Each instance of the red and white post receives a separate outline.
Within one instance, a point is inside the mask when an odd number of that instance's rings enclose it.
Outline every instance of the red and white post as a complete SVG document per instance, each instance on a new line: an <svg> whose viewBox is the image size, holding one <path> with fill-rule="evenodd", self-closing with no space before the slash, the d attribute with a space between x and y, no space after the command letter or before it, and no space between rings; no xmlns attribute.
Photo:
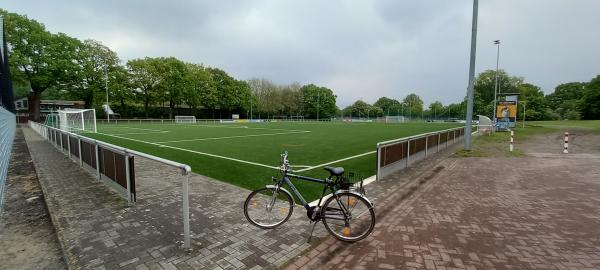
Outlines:
<svg viewBox="0 0 600 270"><path fill-rule="evenodd" d="M565 138L564 136L564 148L563 153L566 154L568 153L568 138L569 134L570 133L566 132L564 134Z"/></svg>
<svg viewBox="0 0 600 270"><path fill-rule="evenodd" d="M514 148L513 144L514 142L514 131L511 130L510 133L510 149L509 147L510 152L512 152Z"/></svg>

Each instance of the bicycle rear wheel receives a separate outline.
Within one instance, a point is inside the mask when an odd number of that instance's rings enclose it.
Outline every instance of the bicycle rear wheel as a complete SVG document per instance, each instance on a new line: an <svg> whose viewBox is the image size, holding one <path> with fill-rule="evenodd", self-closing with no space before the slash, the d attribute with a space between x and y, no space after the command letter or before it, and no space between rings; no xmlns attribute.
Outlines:
<svg viewBox="0 0 600 270"><path fill-rule="evenodd" d="M375 214L372 205L363 197L354 193L346 192L342 192L327 199L322 209L322 216L325 227L333 236L340 240L348 242L353 242L361 240L368 236L373 230L375 223Z"/></svg>
<svg viewBox="0 0 600 270"><path fill-rule="evenodd" d="M277 192L275 188L267 187L252 192L247 198L244 205L244 213L249 222L256 226L265 229L269 229L274 228L286 222L292 214L293 210L293 200L287 193L280 190Z"/></svg>

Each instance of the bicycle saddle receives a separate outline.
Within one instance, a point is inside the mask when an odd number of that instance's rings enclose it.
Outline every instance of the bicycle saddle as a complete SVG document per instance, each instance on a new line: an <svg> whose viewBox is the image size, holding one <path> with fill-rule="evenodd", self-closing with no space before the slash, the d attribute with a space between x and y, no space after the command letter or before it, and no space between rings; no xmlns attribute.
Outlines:
<svg viewBox="0 0 600 270"><path fill-rule="evenodd" d="M334 176L341 176L344 172L344 168L342 167L333 167L327 166L323 168Z"/></svg>

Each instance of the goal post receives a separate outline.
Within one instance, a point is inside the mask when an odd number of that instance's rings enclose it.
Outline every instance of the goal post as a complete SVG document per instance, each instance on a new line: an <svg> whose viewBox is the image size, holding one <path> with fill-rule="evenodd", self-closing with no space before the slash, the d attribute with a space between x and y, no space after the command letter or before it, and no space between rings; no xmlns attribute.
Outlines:
<svg viewBox="0 0 600 270"><path fill-rule="evenodd" d="M96 121L96 116L95 109L64 109L58 111L58 116L59 128L62 130L75 133L82 132L97 132Z"/></svg>
<svg viewBox="0 0 600 270"><path fill-rule="evenodd" d="M402 123L406 122L406 120L404 116L385 116L385 123Z"/></svg>
<svg viewBox="0 0 600 270"><path fill-rule="evenodd" d="M195 116L175 116L175 123L182 124L196 123L196 119Z"/></svg>

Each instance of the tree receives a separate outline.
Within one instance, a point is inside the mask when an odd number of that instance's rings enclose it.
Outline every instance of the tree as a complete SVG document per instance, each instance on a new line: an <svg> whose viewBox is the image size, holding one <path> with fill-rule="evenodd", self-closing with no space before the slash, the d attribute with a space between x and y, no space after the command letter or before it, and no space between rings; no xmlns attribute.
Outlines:
<svg viewBox="0 0 600 270"><path fill-rule="evenodd" d="M436 120L438 116L441 116L444 110L444 107L442 103L438 101L435 101L429 105L430 116L433 116L433 119Z"/></svg>
<svg viewBox="0 0 600 270"><path fill-rule="evenodd" d="M573 119L572 117L578 115L573 112L579 112L579 105L584 95L585 91L585 87L586 83L578 82L570 82L568 83L560 84L555 88L554 92L546 96L545 98L547 106L554 112L558 114L560 118Z"/></svg>
<svg viewBox="0 0 600 270"><path fill-rule="evenodd" d="M144 109L145 117L148 118L148 113L149 105L155 102L158 95L156 88L160 80L157 67L158 64L156 59L147 57L143 59L135 59L127 62L127 68L130 80L130 84L133 88L135 93L140 97L144 105Z"/></svg>
<svg viewBox="0 0 600 270"><path fill-rule="evenodd" d="M398 109L400 106L400 102L394 99L392 99L385 97L381 97L372 105L381 108L384 114L387 115L395 115L398 113Z"/></svg>
<svg viewBox="0 0 600 270"><path fill-rule="evenodd" d="M186 74L187 68L184 62L173 57L167 58L158 58L156 62L154 62L159 80L156 86L159 94L158 95L162 101L168 102L169 110L169 119L173 118L174 107L183 103L183 90L185 86L185 80L188 75Z"/></svg>
<svg viewBox="0 0 600 270"><path fill-rule="evenodd" d="M74 65L71 56L76 44L75 39L70 38L63 34L52 34L45 29L44 25L34 20L29 19L25 16L7 12L0 8L0 15L4 17L6 39L11 52L9 61L11 66L11 70L13 81L23 83L28 83L32 90L28 94L30 115L33 121L40 121L40 114L39 110L40 106L41 94L46 90L52 87L58 86L68 80L68 75L72 72Z"/></svg>
<svg viewBox="0 0 600 270"><path fill-rule="evenodd" d="M183 102L191 108L193 115L196 108L202 105L207 108L214 108L217 102L216 89L212 80L211 75L203 66L191 63L187 63L186 66L187 70L182 91L184 96Z"/></svg>
<svg viewBox="0 0 600 270"><path fill-rule="evenodd" d="M526 110L525 114L527 119L534 120L545 120L546 106L544 98L544 94L540 87L534 85L529 83L524 83L518 86L518 92L520 92L519 103L526 102L525 106ZM522 113L516 116L519 118L522 118Z"/></svg>
<svg viewBox="0 0 600 270"><path fill-rule="evenodd" d="M325 87L320 87L312 84L302 86L301 90L303 98L304 104L303 109L305 117L315 119L326 118L334 117L337 110L336 103L336 96L334 95L332 90Z"/></svg>
<svg viewBox="0 0 600 270"><path fill-rule="evenodd" d="M487 70L477 75L479 76L475 79L474 90L474 115L489 115L493 113L493 104L496 79L496 70ZM524 78L511 76L503 70L498 71L498 94L503 93L518 93L518 86L523 83Z"/></svg>
<svg viewBox="0 0 600 270"><path fill-rule="evenodd" d="M592 119L600 119L600 75L591 80L585 87L585 91L580 103L581 112L583 119L589 120Z"/></svg>
<svg viewBox="0 0 600 270"><path fill-rule="evenodd" d="M71 96L84 101L86 108L92 108L94 104L94 99L97 95L102 100L105 95L107 80L116 79L116 74L112 74L119 68L119 60L117 54L99 42L94 40L86 40L82 43L76 43L77 48L72 58L76 63L76 67L69 81Z"/></svg>
<svg viewBox="0 0 600 270"><path fill-rule="evenodd" d="M403 101L404 106L409 116L410 117L420 116L423 110L423 102L419 96L413 93L412 93L408 95L407 95Z"/></svg>

